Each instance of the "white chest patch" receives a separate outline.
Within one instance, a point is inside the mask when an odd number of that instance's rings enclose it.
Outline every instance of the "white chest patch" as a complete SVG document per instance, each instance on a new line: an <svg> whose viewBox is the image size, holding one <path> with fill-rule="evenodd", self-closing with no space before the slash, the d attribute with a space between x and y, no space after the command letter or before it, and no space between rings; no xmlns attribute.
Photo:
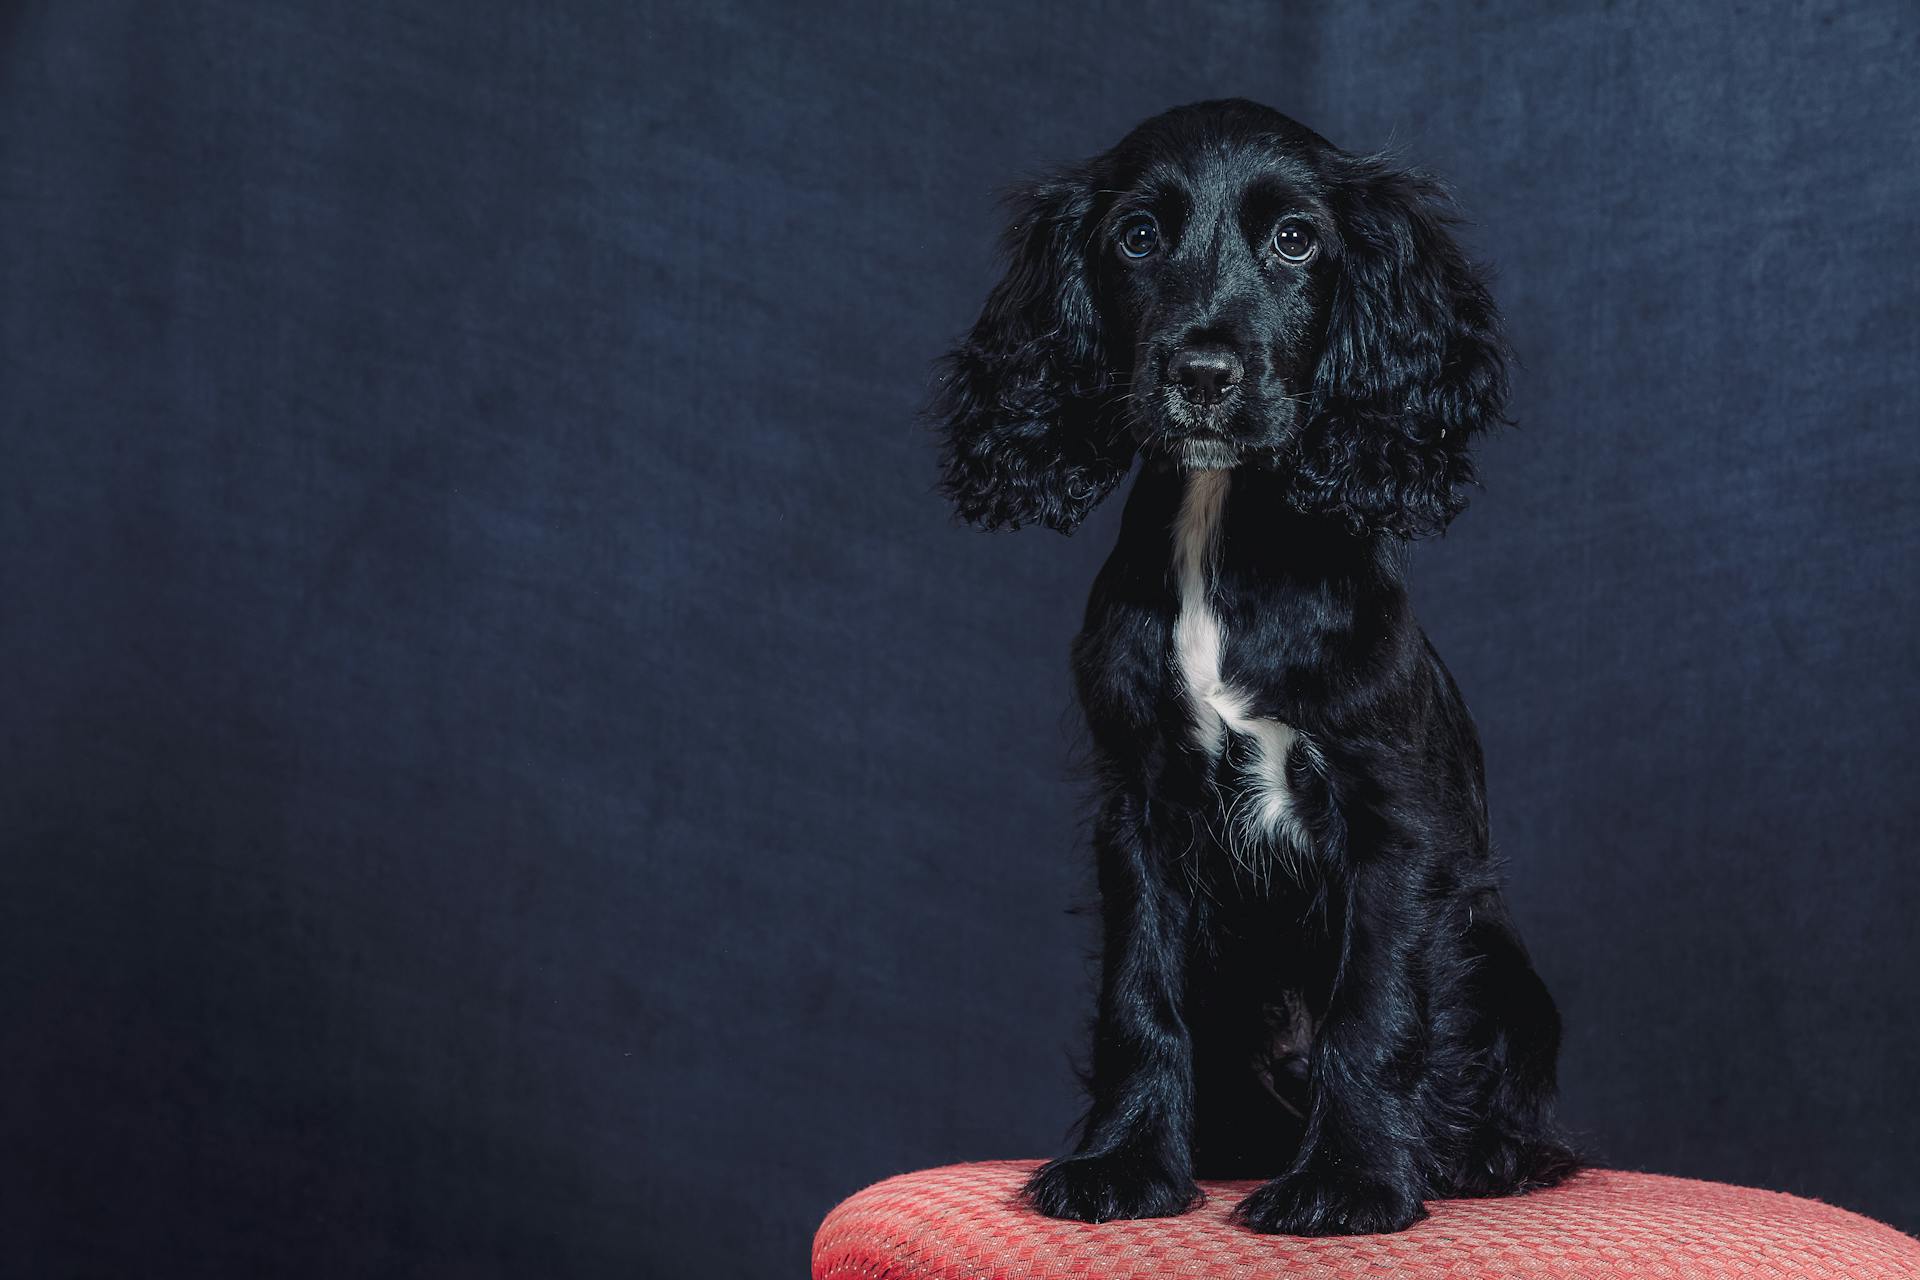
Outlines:
<svg viewBox="0 0 1920 1280"><path fill-rule="evenodd" d="M1296 743L1311 748L1291 726L1277 720L1251 715L1245 696L1226 685L1221 673L1227 639L1221 620L1212 607L1214 572L1232 474L1226 469L1189 471L1186 490L1173 532L1178 611L1173 631L1174 657L1192 715L1193 743L1217 760L1235 737L1243 739L1248 753L1239 778L1239 794L1229 797L1228 834L1237 858L1244 838L1282 839L1303 850L1306 842L1287 780L1287 760Z"/></svg>

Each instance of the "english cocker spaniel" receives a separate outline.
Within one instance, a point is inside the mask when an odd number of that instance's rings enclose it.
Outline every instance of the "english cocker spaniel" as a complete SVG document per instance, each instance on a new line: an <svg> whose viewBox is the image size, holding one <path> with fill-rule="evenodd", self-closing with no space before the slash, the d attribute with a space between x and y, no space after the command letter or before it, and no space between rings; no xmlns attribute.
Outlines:
<svg viewBox="0 0 1920 1280"><path fill-rule="evenodd" d="M1498 316L1481 277L1450 237L1448 207L1435 184L1381 160L1348 154L1277 111L1238 99L1181 107L1144 122L1110 151L1020 192L1006 243L1010 263L969 335L945 360L933 411L943 434L943 486L964 518L988 529L1040 524L1068 533L1141 461L1114 550L1096 580L1072 660L1101 793L1094 833L1105 944L1086 1111L1076 1151L1037 1170L1025 1193L1043 1214L1088 1221L1180 1214L1197 1200L1196 1176L1270 1176L1234 1212L1252 1230L1310 1235L1399 1231L1424 1216L1423 1199L1509 1194L1556 1183L1577 1165L1551 1117L1560 1021L1499 894L1476 731L1458 689L1411 611L1405 582L1408 541L1443 529L1464 507L1473 439L1501 419L1507 382Z"/></svg>

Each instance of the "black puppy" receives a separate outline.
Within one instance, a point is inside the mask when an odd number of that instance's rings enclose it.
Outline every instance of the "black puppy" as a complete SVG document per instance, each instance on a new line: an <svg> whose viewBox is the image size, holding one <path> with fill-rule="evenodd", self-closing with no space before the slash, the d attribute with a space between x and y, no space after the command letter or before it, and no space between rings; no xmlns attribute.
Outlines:
<svg viewBox="0 0 1920 1280"><path fill-rule="evenodd" d="M966 341L947 358L934 410L945 428L944 486L965 518L988 528L1040 523L1068 533L1143 458L1115 550L1098 577L1072 657L1103 796L1095 828L1105 947L1087 1115L1076 1153L1042 1167L1026 1190L1042 1213L1091 1221L1177 1214L1196 1201L1199 1176L1273 1176L1236 1209L1254 1230L1314 1235L1398 1231L1424 1216L1423 1198L1507 1194L1556 1183L1576 1166L1550 1118L1560 1024L1497 892L1477 736L1460 693L1411 612L1404 582L1407 540L1441 530L1463 508L1471 439L1502 417L1505 355L1489 293L1448 234L1444 199L1428 180L1340 150L1285 116L1247 101L1181 107L1143 123L1110 152L1024 191L1007 241L1011 264Z"/></svg>

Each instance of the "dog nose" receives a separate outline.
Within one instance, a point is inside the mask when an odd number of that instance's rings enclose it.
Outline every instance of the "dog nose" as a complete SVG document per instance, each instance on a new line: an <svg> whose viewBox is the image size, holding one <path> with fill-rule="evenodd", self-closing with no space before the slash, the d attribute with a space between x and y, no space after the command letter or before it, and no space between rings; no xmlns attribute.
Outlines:
<svg viewBox="0 0 1920 1280"><path fill-rule="evenodd" d="M1168 373L1186 398L1203 405L1216 404L1243 379L1244 369L1241 359L1229 348L1215 344L1196 344L1178 348L1169 359Z"/></svg>

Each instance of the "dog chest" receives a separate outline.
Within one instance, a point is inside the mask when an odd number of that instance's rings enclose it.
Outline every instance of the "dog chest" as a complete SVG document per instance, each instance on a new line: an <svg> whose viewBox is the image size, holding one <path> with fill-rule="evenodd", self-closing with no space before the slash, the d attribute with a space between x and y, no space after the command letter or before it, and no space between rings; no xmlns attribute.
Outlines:
<svg viewBox="0 0 1920 1280"><path fill-rule="evenodd" d="M1282 837L1298 845L1302 840L1287 774L1288 759L1300 736L1292 727L1276 719L1254 716L1245 693L1230 686L1222 676L1224 653L1231 640L1214 605L1215 576L1232 473L1224 468L1189 471L1173 532L1173 562L1177 602L1172 655L1189 716L1192 743L1218 765L1224 755L1240 794L1233 798L1231 813L1240 836Z"/></svg>

